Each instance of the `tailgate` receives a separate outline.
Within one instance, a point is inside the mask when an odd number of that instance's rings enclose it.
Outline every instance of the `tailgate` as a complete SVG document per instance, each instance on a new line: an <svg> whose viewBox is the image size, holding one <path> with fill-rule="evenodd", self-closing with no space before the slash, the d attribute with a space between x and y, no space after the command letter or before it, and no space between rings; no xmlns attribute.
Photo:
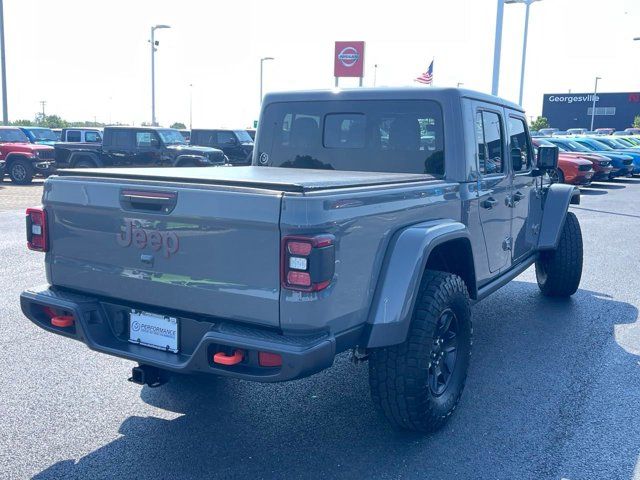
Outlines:
<svg viewBox="0 0 640 480"><path fill-rule="evenodd" d="M75 177L51 177L45 186L44 203L48 215L50 248L47 259L51 284L164 310L170 309L273 326L279 326L279 248L280 242L279 223L281 192L220 186L141 182Z"/></svg>

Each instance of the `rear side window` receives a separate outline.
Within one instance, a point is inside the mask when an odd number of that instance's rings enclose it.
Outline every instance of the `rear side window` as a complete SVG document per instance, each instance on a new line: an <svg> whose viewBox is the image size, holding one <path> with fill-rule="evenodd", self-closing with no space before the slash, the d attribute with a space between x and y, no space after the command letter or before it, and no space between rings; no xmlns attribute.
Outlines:
<svg viewBox="0 0 640 480"><path fill-rule="evenodd" d="M127 130L114 130L111 134L111 145L115 147L130 147L132 143L131 138L132 132Z"/></svg>
<svg viewBox="0 0 640 480"><path fill-rule="evenodd" d="M68 142L81 142L81 131L72 130L71 131L67 131L67 133L66 138Z"/></svg>
<svg viewBox="0 0 640 480"><path fill-rule="evenodd" d="M263 139L268 139L272 143L258 145L259 157L269 159L261 164L278 167L428 174L440 177L444 176L444 141L442 111L438 102L428 100L406 101L336 101L276 103L266 106L261 126Z"/></svg>
<svg viewBox="0 0 640 480"><path fill-rule="evenodd" d="M476 115L476 136L478 147L478 160L479 170L481 174L486 175L496 174L504 172L503 151L503 146L504 142L503 135L503 129L501 117L497 113L486 111L478 111Z"/></svg>
<svg viewBox="0 0 640 480"><path fill-rule="evenodd" d="M99 133L100 132L88 131L86 132L85 133L85 141L91 143L98 143L102 141L102 139Z"/></svg>
<svg viewBox="0 0 640 480"><path fill-rule="evenodd" d="M531 144L527 132L525 123L523 119L514 117L509 117L508 124L509 122L510 146L511 154L514 171L516 173L529 171L531 169L533 161L533 153ZM521 157L518 160L517 156Z"/></svg>

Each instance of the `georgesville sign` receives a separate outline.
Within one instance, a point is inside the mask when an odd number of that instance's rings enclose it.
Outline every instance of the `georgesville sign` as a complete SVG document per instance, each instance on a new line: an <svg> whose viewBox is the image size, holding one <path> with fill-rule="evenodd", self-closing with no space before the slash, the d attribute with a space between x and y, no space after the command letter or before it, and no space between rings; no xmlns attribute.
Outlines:
<svg viewBox="0 0 640 480"><path fill-rule="evenodd" d="M365 41L335 41L334 66L334 77L363 77L364 73L364 59Z"/></svg>

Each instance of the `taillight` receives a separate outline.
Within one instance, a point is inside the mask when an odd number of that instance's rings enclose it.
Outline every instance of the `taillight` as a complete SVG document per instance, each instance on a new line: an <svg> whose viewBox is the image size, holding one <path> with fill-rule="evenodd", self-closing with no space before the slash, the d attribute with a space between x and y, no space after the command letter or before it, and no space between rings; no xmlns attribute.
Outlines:
<svg viewBox="0 0 640 480"><path fill-rule="evenodd" d="M48 251L48 243L46 210L38 208L28 208L26 211L26 221L27 245L30 250L45 252Z"/></svg>
<svg viewBox="0 0 640 480"><path fill-rule="evenodd" d="M281 261L282 286L286 289L311 292L323 290L329 286L335 273L335 254L334 237L330 235L319 235L310 237L294 236L283 237Z"/></svg>

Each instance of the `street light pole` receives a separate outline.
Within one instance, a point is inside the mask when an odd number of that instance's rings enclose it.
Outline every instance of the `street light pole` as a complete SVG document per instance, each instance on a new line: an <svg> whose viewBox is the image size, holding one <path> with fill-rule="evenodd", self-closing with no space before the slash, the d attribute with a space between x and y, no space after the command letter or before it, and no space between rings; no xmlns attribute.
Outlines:
<svg viewBox="0 0 640 480"><path fill-rule="evenodd" d="M192 130L192 89L193 85L191 84L189 84L190 89L189 92L189 129Z"/></svg>
<svg viewBox="0 0 640 480"><path fill-rule="evenodd" d="M150 41L151 45L151 76L152 116L151 122L153 126L156 126L155 97L155 53L157 49L156 47L155 34L155 29L166 29L171 27L167 25L156 25L151 27L151 37Z"/></svg>
<svg viewBox="0 0 640 480"><path fill-rule="evenodd" d="M7 93L6 68L5 51L4 19L3 0L0 0L0 63L2 82L2 92L3 114L3 125L8 125L8 116Z"/></svg>
<svg viewBox="0 0 640 480"><path fill-rule="evenodd" d="M590 131L593 131L594 127L595 112L596 104L597 92L598 80L602 78L600 77L595 77L595 84L593 98L592 109L591 122Z"/></svg>
<svg viewBox="0 0 640 480"><path fill-rule="evenodd" d="M503 20L504 0L498 0L497 8L496 29L495 33L494 52L493 74L492 83L492 95L498 95L499 80L500 62L501 51L502 29Z"/></svg>
<svg viewBox="0 0 640 480"><path fill-rule="evenodd" d="M374 72L373 87L376 87L377 78L377 74L378 64L374 64Z"/></svg>
<svg viewBox="0 0 640 480"><path fill-rule="evenodd" d="M526 5L525 18L524 32L523 39L523 45L521 67L520 87L519 94L519 105L522 105L525 73L526 57L527 47L530 5L535 2L541 0L505 0L506 5L507 4L523 3Z"/></svg>
<svg viewBox="0 0 640 480"><path fill-rule="evenodd" d="M260 60L260 100L259 105L261 106L263 98L263 65L264 61L274 60L274 58L272 57L262 57Z"/></svg>

